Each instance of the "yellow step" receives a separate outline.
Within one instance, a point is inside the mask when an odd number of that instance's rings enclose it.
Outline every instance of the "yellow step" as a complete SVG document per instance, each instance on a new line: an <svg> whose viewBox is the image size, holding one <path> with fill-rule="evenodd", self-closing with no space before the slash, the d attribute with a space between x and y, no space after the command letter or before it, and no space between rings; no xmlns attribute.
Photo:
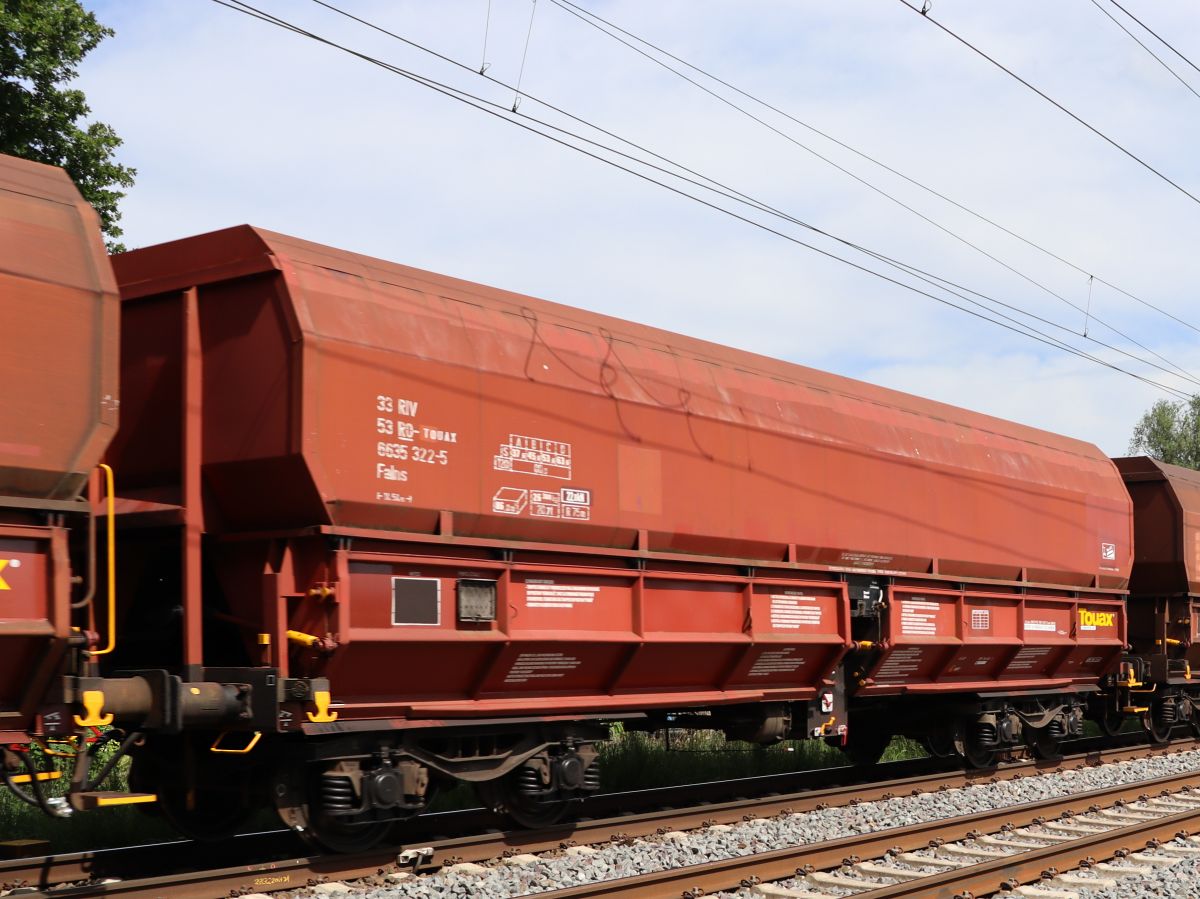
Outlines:
<svg viewBox="0 0 1200 899"><path fill-rule="evenodd" d="M80 807L85 810L157 802L157 794L149 793L127 793L103 791L77 793L76 796Z"/></svg>

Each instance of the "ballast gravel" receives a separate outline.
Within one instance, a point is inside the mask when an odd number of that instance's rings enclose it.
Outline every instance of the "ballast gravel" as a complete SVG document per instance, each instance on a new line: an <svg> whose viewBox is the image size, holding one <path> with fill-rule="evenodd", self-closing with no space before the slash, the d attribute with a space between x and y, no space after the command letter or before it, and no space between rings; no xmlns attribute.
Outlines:
<svg viewBox="0 0 1200 899"><path fill-rule="evenodd" d="M1117 885L1102 889L1076 888L1082 899L1162 899L1167 896L1173 899L1200 899L1200 859L1191 858L1181 861L1169 867L1163 867L1153 872L1121 879Z"/></svg>
<svg viewBox="0 0 1200 899"><path fill-rule="evenodd" d="M392 887L353 887L354 895L374 899L435 899L471 896L480 899L504 899L582 884L632 876L907 826L1121 785L1200 769L1200 750L991 783L787 815L596 846L594 852L557 852L489 865L481 872L441 871L426 876L405 878ZM1200 897L1200 884L1192 883L1189 892L1138 892L1134 884L1113 899L1184 895ZM1160 873L1165 882L1175 882L1175 870L1195 871L1195 864L1189 861ZM316 898L317 894L302 890L292 895ZM1095 899L1109 899L1108 894L1097 892Z"/></svg>

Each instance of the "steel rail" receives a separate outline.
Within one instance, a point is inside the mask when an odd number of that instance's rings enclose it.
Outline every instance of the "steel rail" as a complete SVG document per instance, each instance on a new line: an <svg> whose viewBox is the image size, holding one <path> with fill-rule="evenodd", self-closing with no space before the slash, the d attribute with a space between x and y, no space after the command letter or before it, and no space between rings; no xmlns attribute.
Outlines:
<svg viewBox="0 0 1200 899"><path fill-rule="evenodd" d="M1136 849L1154 841L1165 842L1177 836L1195 833L1200 826L1200 810L1189 810L1037 849L1021 852L905 883L884 886L879 889L858 893L855 899L900 899L932 897L948 899L962 895L986 896L1001 891L1008 884L1031 884L1041 879L1048 869L1072 870L1088 859L1100 860L1112 858L1121 850Z"/></svg>
<svg viewBox="0 0 1200 899"><path fill-rule="evenodd" d="M407 842L408 846L429 850L403 870L428 870L459 861L485 861L516 852L544 852L575 843L597 843L651 836L669 830L684 830L714 823L738 823L748 818L807 811L851 801L869 801L1044 773L1047 762L1025 762L983 771L949 771L870 784L802 792L573 822L541 830L494 831L422 843ZM94 868L77 877L46 878L48 859L24 860L33 876L26 881L43 888L43 895L91 895L160 896L168 885L172 895L187 899L208 899L236 891L266 892L275 889L293 889L322 878L351 879L396 869L396 846L353 855L294 856L227 866L207 871L179 872L159 877L137 877L123 882L53 888L53 884L79 880L99 874ZM1054 770L1088 767L1103 763L1156 756L1196 748L1200 741L1188 739L1162 747L1137 747L1083 754L1058 761ZM865 853L868 837L858 836L820 846L837 846L835 864L848 855ZM15 883L16 863L0 864L0 881ZM1128 785L1135 795L1158 786L1158 780ZM906 831L884 831L885 850ZM1055 801L1072 804L1085 797L1075 796ZM1004 816L1014 811L1012 807L986 815ZM941 824L960 823L966 819L954 818ZM778 877L793 874L794 864ZM153 853L157 847L141 847Z"/></svg>
<svg viewBox="0 0 1200 899"><path fill-rule="evenodd" d="M702 804L747 800L751 798L820 789L830 795L879 782L920 782L923 778L960 776L963 772L944 759L921 758L883 763L867 770L846 766L804 770L720 781L599 794L583 803L573 822L550 828L554 833L578 827L580 822ZM183 838L148 844L0 860L0 889L13 885L29 884L41 886L125 873L138 867L158 867L167 870L184 867L200 852L211 855L214 846ZM474 808L425 814L405 824L404 844L424 846L453 837L468 837L502 829L502 822L486 809ZM234 836L221 847L230 863L246 858L248 862L301 856L308 847L289 829L280 828ZM1034 762L1024 761L1005 766L1025 769ZM151 856L151 860L141 864L138 856ZM1039 761L1038 766L1063 764ZM977 776L991 776L991 769Z"/></svg>
<svg viewBox="0 0 1200 899"><path fill-rule="evenodd" d="M1091 805L1135 800L1150 791L1200 787L1200 770L1125 785L898 828L700 864L540 893L538 899L595 899L602 896L620 899L646 899L650 897L700 896L722 890L736 890L744 884L792 878L806 868L829 869L841 866L849 858L882 856L895 847L907 852L927 846L932 840L955 841L968 839L978 833L1032 825L1044 819L1085 811ZM1042 865L1028 879L1039 878L1049 857L1072 857L1085 848L1082 841L1075 841L1031 852L1039 858L1026 869L1016 867L1021 856L1016 854L955 871L855 895L855 899L912 896L949 898L965 891L996 892L1017 870L1031 871L1036 864ZM1183 825L1200 823L1200 811L1191 811L1100 834L1095 842L1088 838L1088 846L1099 853L1102 837L1115 839L1114 851L1159 825L1172 837Z"/></svg>

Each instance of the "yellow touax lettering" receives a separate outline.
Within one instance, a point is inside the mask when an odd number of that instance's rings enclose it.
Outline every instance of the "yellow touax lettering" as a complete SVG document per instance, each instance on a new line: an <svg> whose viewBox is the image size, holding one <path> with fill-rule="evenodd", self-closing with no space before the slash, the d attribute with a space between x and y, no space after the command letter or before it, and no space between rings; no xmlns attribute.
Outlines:
<svg viewBox="0 0 1200 899"><path fill-rule="evenodd" d="M0 591L11 589L10 585L0 575ZM6 559L0 559L0 573L10 564L10 560Z"/></svg>
<svg viewBox="0 0 1200 899"><path fill-rule="evenodd" d="M1087 627L1110 627L1115 625L1116 621L1116 612L1101 612L1080 608L1078 611L1080 625Z"/></svg>

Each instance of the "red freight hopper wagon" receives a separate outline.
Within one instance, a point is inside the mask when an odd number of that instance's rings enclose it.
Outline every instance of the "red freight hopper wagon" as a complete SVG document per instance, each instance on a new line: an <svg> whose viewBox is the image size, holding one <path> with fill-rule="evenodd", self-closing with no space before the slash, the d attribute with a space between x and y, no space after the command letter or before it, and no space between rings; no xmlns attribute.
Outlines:
<svg viewBox="0 0 1200 899"><path fill-rule="evenodd" d="M0 743L26 743L35 714L67 652L71 636L71 575L67 523L85 523L90 506L78 499L117 425L118 297L95 213L60 169L0 155L0 593ZM91 581L78 595L94 587L95 565Z"/></svg>
<svg viewBox="0 0 1200 899"><path fill-rule="evenodd" d="M1200 729L1200 473L1145 457L1115 459L1133 502L1136 545L1128 603L1130 655L1123 678L1129 685L1131 710L1141 714L1153 738L1165 742L1176 723L1188 722Z"/></svg>
<svg viewBox="0 0 1200 899"><path fill-rule="evenodd" d="M1121 597L1130 573L1130 502L1112 462L1089 444L774 360L551 303L339 251L247 226L122 254L114 260L123 299L123 426L110 455L120 477L128 601L136 606L126 646L141 653L172 653L171 616L146 584L182 585L178 667L198 679L284 686L244 727L316 738L326 770L381 748L433 776L486 781L528 819L593 785L588 721L625 719L630 726L661 726L664 714L762 741L794 734L845 739L845 697L853 703L850 745L868 757L891 732L911 732L980 761L1023 739L1048 752L1078 727L1086 695L1116 664L1126 637ZM375 799L339 782L325 798L341 822L367 812ZM420 772L405 781L405 808L425 801ZM282 805L297 821L301 784Z"/></svg>

